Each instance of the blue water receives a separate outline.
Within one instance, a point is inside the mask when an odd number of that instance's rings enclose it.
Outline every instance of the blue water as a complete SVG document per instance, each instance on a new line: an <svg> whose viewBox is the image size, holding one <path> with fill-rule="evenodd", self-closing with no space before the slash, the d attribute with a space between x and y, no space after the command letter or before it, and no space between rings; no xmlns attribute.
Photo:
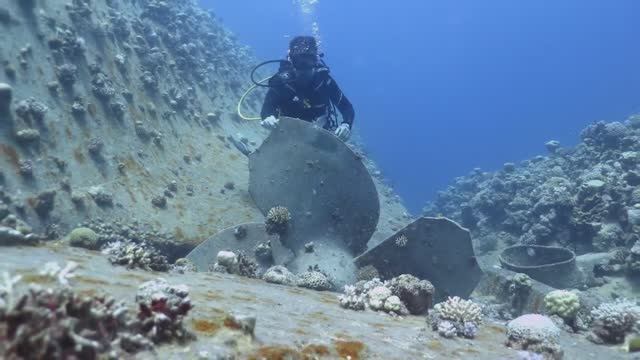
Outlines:
<svg viewBox="0 0 640 360"><path fill-rule="evenodd" d="M587 0L542 1L412 0L391 1L337 0L319 0L313 14L303 14L293 0L201 0L203 6L213 9L242 42L251 46L260 59L283 58L290 35L310 34L312 21L318 21L327 60L335 77L356 107L356 126L364 138L371 153L412 211L416 212L457 176L467 174L474 166L495 171L505 162L516 162L545 152L544 142L555 138L565 145L576 144L581 128L596 120L622 120L640 109L640 0L597 1Z"/></svg>

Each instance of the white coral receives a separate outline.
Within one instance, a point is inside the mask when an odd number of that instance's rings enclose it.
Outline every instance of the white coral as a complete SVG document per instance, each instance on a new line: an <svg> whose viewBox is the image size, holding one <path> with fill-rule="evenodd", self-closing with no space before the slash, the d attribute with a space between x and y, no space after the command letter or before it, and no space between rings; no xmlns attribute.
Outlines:
<svg viewBox="0 0 640 360"><path fill-rule="evenodd" d="M18 275L12 277L9 272L3 272L2 277L2 283L0 283L0 309L12 307L13 305L14 286L21 281L22 277Z"/></svg>
<svg viewBox="0 0 640 360"><path fill-rule="evenodd" d="M391 290L384 286L377 286L368 292L368 302L371 309L376 310L383 310L385 302L392 294Z"/></svg>
<svg viewBox="0 0 640 360"><path fill-rule="evenodd" d="M446 338L452 338L456 336L457 330L454 324L450 321L440 321L437 326L437 330L440 336L442 336Z"/></svg>
<svg viewBox="0 0 640 360"><path fill-rule="evenodd" d="M472 323L479 325L482 321L482 310L480 306L472 301L459 298L461 297L453 296L455 297L450 297L444 302L439 303L434 306L434 309L438 317L442 320L448 320L457 323Z"/></svg>
<svg viewBox="0 0 640 360"><path fill-rule="evenodd" d="M590 312L593 319L594 324L597 324L614 333L625 333L631 330L636 324L640 322L640 307L633 301L623 299L619 299L613 302L601 304Z"/></svg>
<svg viewBox="0 0 640 360"><path fill-rule="evenodd" d="M366 305L365 296L359 293L356 287L352 285L346 285L344 288L344 294L338 297L341 307L348 309L359 311L365 309Z"/></svg>
<svg viewBox="0 0 640 360"><path fill-rule="evenodd" d="M546 316L538 314L525 314L509 322L507 326L507 335L509 339L517 342L538 343L557 343L560 335L560 330L550 318Z"/></svg>
<svg viewBox="0 0 640 360"><path fill-rule="evenodd" d="M78 265L78 264L70 260L63 269L57 262L49 262L45 264L43 268L39 273L41 275L53 279L57 281L59 285L65 286L69 286L69 280L77 275L74 272Z"/></svg>

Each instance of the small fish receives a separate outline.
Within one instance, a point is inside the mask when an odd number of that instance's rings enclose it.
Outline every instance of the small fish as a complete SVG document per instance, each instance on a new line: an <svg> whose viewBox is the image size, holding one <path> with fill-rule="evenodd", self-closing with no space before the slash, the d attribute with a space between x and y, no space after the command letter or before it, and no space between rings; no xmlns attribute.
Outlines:
<svg viewBox="0 0 640 360"><path fill-rule="evenodd" d="M529 248L527 249L527 253L530 257L534 257L536 254L535 250L533 248Z"/></svg>

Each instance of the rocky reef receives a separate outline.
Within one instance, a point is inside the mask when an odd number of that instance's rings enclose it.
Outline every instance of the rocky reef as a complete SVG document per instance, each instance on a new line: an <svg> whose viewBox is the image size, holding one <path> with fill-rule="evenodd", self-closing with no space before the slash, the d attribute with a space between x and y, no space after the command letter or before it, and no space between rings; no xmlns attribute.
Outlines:
<svg viewBox="0 0 640 360"><path fill-rule="evenodd" d="M508 163L498 172L486 172L476 168L471 174L456 179L452 185L438 194L436 199L425 207L424 212L433 215L440 214L456 220L471 230L477 250L482 253L515 244L557 245L567 247L579 254L612 251L612 266L605 266L600 270L620 273L639 274L634 265L637 257L632 250L640 238L640 192L636 189L640 182L640 115L634 115L624 122L600 122L590 125L582 131L580 143L572 148L562 148L557 140L546 143L548 154L523 161L519 165Z"/></svg>

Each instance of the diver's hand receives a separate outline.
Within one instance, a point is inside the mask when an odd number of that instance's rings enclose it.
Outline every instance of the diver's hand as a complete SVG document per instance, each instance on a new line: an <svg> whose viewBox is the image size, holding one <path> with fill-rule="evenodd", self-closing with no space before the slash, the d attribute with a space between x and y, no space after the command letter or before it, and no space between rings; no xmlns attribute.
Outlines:
<svg viewBox="0 0 640 360"><path fill-rule="evenodd" d="M336 129L335 134L337 137L344 141L348 140L350 138L351 132L350 125L346 123L343 123Z"/></svg>
<svg viewBox="0 0 640 360"><path fill-rule="evenodd" d="M271 130L276 128L279 123L279 118L278 120L274 115L270 116L261 121L260 124L264 127Z"/></svg>

